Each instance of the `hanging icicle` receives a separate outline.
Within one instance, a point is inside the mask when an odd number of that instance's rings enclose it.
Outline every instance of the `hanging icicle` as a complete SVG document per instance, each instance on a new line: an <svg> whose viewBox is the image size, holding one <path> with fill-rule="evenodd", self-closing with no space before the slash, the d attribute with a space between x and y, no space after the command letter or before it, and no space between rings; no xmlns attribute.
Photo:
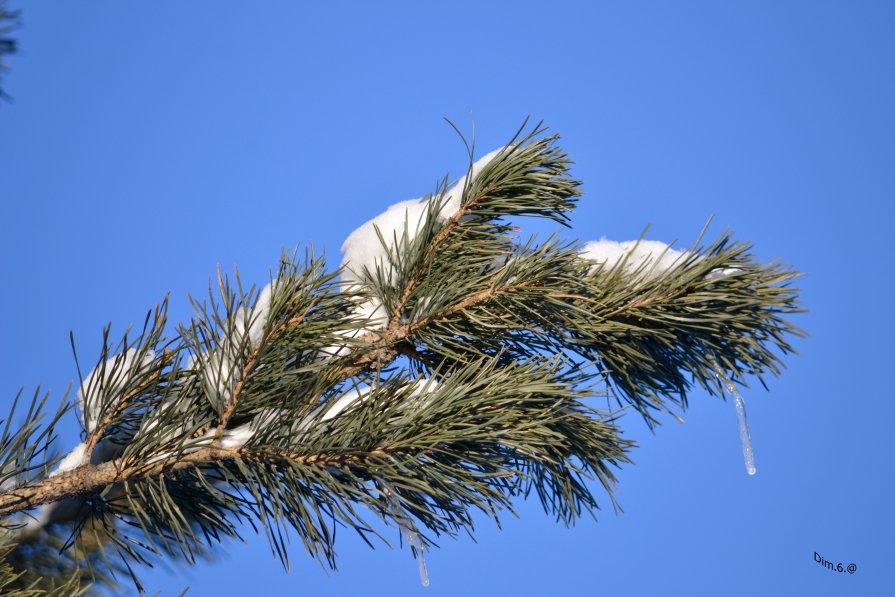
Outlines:
<svg viewBox="0 0 895 597"><path fill-rule="evenodd" d="M756 471L753 449L747 419L744 400L740 392L727 373L713 357L709 357L710 362L716 375L733 399L736 411L739 431L746 470L749 475L755 475Z"/></svg>
<svg viewBox="0 0 895 597"><path fill-rule="evenodd" d="M419 533L414 529L407 513L399 503L393 494L386 489L383 493L386 499L388 510L398 523L402 534L416 556L418 562L420 581L424 587L428 587L430 583L426 561L424 552L426 548L420 537Z"/></svg>

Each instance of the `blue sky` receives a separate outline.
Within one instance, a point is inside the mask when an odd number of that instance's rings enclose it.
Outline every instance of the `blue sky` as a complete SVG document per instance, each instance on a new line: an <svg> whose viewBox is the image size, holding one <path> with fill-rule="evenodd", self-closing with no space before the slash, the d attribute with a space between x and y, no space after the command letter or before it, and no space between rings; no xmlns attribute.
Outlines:
<svg viewBox="0 0 895 597"><path fill-rule="evenodd" d="M188 293L201 294L217 267L238 264L244 281L263 282L283 246L312 243L327 250L335 267L344 236L389 204L429 192L444 173L459 174L465 165L463 147L442 116L470 132L473 115L482 153L503 143L529 114L562 135L586 192L568 236L630 240L650 224L649 238L689 244L712 214L712 236L730 227L765 260L780 258L808 274L802 281L805 313L796 322L811 333L782 377L745 391L759 471L754 478L744 474L732 405L695 394L683 426L670 420L653 435L633 416L624 421L627 435L641 444L620 476L622 515L606 510L599 519L566 530L526 502L501 530L483 520L476 539L447 540L429 556L432 587L421 588L408 551L371 550L347 532L338 537L339 571L328 575L295 546L292 572L284 574L261 536L225 546L217 562L189 570L160 568L144 575L147 588L175 596L188 583L194 596L249 593L353 595L748 594L879 595L891 589L895 515L890 436L893 417L887 348L893 328L889 264L895 191L895 11L889 2L637 2L365 3L104 2L52 3L17 1L25 23L5 86L16 101L0 106L0 369L0 405L6 406L19 388L42 384L59 397L76 374L67 337L73 329L82 355L96 355L104 323L135 324L170 290L173 319L189 317ZM833 562L856 563L855 575L831 573L813 561L814 551ZM78 432L72 419L63 438L73 446Z"/></svg>

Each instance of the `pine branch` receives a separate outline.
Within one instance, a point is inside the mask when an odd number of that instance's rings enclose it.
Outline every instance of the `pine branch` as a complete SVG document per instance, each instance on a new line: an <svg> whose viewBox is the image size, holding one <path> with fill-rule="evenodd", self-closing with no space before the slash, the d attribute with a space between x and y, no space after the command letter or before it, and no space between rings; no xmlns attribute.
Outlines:
<svg viewBox="0 0 895 597"><path fill-rule="evenodd" d="M62 546L75 579L94 578L103 583L124 569L138 583L133 566L163 555L194 562L214 543L238 535L238 521L261 526L276 556L288 564L287 533L293 529L311 555L335 567L335 527L351 528L372 545L384 524L402 530L419 558L435 537L473 531L473 510L496 520L520 497L536 494L547 512L568 525L599 508L593 487L603 490L614 507L614 468L629 461L630 442L621 437L615 413L593 409L587 402L610 391L621 404L631 403L650 425L658 420L652 411L683 407L693 386L724 395L710 365L717 361L737 376L778 374L791 337L802 333L785 318L799 311L792 269L759 263L726 235L706 249L697 248L666 269L630 263L631 255L612 265L594 262L577 242L518 240L515 218L533 216L567 225L581 185L568 175L569 159L540 125L477 162L453 188L444 183L422 202L401 204L348 239L344 267L333 273L313 252L285 254L269 284L258 291L220 274L205 299L191 299L197 316L166 337L166 301L149 314L139 336L113 344L107 327L97 366L78 384L86 441L63 459L45 458L64 408L42 428L44 402L35 397L19 431L6 427L0 447L0 516L12 541L10 583L23 588L32 578L18 577L30 545L69 534ZM50 572L33 577L44 588L62 577ZM350 245L374 237L375 245Z"/></svg>

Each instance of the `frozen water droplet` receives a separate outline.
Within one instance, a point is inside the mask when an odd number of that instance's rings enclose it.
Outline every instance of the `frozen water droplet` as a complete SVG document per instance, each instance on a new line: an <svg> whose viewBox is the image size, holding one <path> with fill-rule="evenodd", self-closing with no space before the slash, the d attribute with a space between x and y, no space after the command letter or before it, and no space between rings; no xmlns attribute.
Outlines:
<svg viewBox="0 0 895 597"><path fill-rule="evenodd" d="M737 416L739 432L746 470L748 475L755 475L756 471L753 449L748 424L744 399L736 386L723 368L719 365L715 359L710 358L710 361L716 375L723 384L728 393L733 397L734 404Z"/></svg>

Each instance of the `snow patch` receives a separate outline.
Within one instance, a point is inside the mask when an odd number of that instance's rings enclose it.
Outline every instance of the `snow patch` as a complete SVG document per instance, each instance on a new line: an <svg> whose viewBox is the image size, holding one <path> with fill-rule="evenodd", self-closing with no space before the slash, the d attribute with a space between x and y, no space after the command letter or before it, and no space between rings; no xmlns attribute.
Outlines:
<svg viewBox="0 0 895 597"><path fill-rule="evenodd" d="M260 291L252 308L244 306L237 311L234 317L234 328L238 335L239 341L248 336L250 347L254 349L259 346L264 336L270 313L271 302L273 287L276 283L276 278Z"/></svg>
<svg viewBox="0 0 895 597"><path fill-rule="evenodd" d="M591 241L585 244L580 253L583 258L593 261L594 265L590 269L591 274L601 267L605 271L610 271L623 262L621 273L624 277L639 281L648 281L659 277L672 269L682 267L688 263L701 261L703 256L695 256L692 252L675 250L662 241L638 240L617 242L602 238L596 241ZM741 271L736 268L716 269L706 275L706 279L717 279Z"/></svg>
<svg viewBox="0 0 895 597"><path fill-rule="evenodd" d="M49 478L72 470L87 463L86 447L86 443L79 443L76 447L71 450L67 455L60 460L57 466L53 471L49 473Z"/></svg>
<svg viewBox="0 0 895 597"><path fill-rule="evenodd" d="M445 193L444 201L438 215L439 220L445 221L449 219L460 209L463 197L463 193L467 185L467 181L472 182L484 168L487 165L508 148L506 146L497 149L487 154L478 160L472 165L467 174L460 178L456 184Z"/></svg>
<svg viewBox="0 0 895 597"><path fill-rule="evenodd" d="M320 422L326 422L336 417L341 413L356 403L361 402L369 397L370 391L370 387L359 388L355 387L347 391L332 404L326 411L320 419Z"/></svg>
<svg viewBox="0 0 895 597"><path fill-rule="evenodd" d="M78 391L79 406L83 416L86 430L90 433L94 430L102 416L101 405L103 398L112 397L107 405L108 409L114 408L130 380L139 375L151 366L155 359L156 355L154 351L148 350L141 354L136 348L130 348L123 354L118 354L95 367L83 381Z"/></svg>
<svg viewBox="0 0 895 597"><path fill-rule="evenodd" d="M246 423L233 429L225 430L220 441L221 447L226 449L241 448L254 434L251 423Z"/></svg>
<svg viewBox="0 0 895 597"><path fill-rule="evenodd" d="M346 291L358 291L369 288L371 279L379 271L387 285L395 284L396 268L389 256L389 252L394 253L405 239L411 244L428 224L430 201L423 199L412 199L397 203L353 231L342 245L342 284ZM436 215L437 224L443 225L460 209L465 189L485 167L506 148L502 147L489 153L474 163L463 177L445 193L441 207ZM378 296L358 303L354 315L370 323L361 330L352 330L346 336L355 337L371 330L381 329L387 325L389 316ZM325 348L320 354L324 358L343 354L349 349L344 345Z"/></svg>

